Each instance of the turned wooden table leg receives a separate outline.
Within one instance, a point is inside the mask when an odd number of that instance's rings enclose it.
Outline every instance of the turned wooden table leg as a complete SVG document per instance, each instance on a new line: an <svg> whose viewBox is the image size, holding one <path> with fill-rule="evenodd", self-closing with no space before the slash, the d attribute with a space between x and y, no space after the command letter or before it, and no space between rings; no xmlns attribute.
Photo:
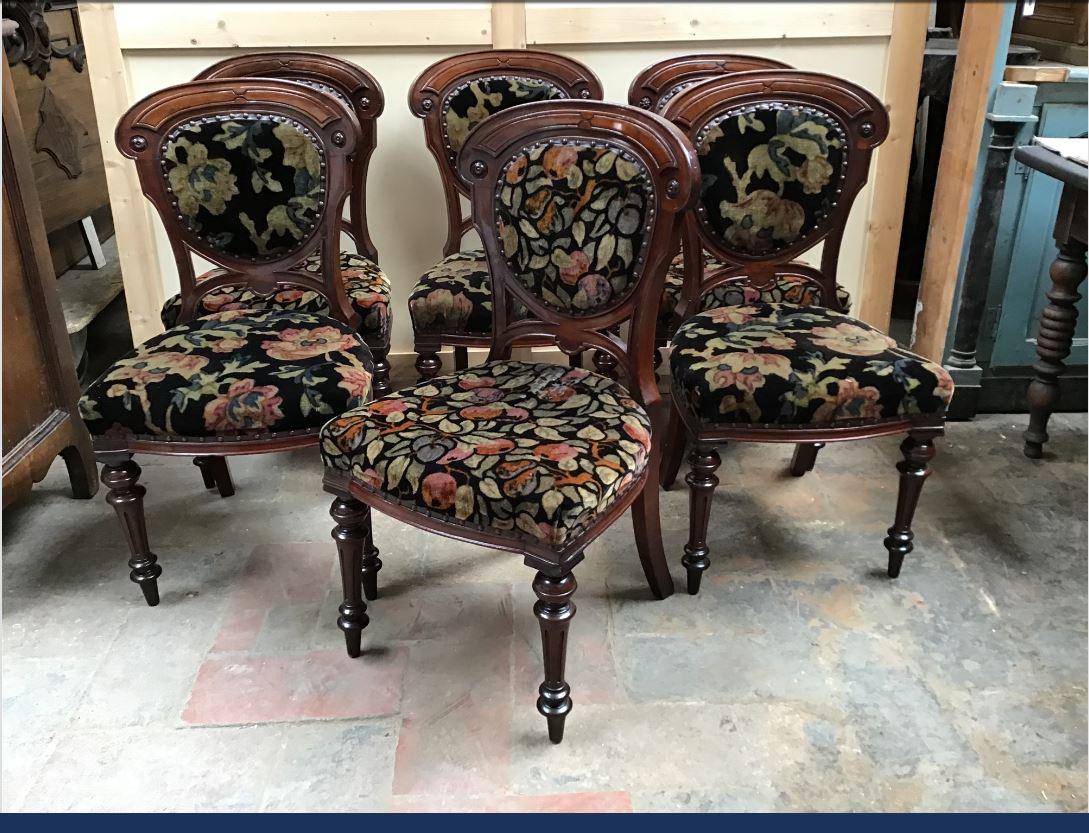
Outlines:
<svg viewBox="0 0 1089 833"><path fill-rule="evenodd" d="M157 606L160 600L156 579L163 573L155 554L150 551L147 534L143 505L143 499L147 490L137 482L142 470L132 459L117 463L105 463L101 475L102 482L108 489L106 500L114 509L120 522L130 553L130 579L139 586L149 606Z"/></svg>
<svg viewBox="0 0 1089 833"><path fill-rule="evenodd" d="M552 743L560 743L563 738L566 718L572 707L570 688L565 679L565 669L569 627L577 608L570 599L578 586L571 572L559 578L551 578L538 571L532 586L539 600L534 607L534 612L539 621L542 639L544 670L544 680L539 689L537 709L547 720L549 736Z"/></svg>
<svg viewBox="0 0 1089 833"><path fill-rule="evenodd" d="M1029 425L1024 434L1024 454L1031 458L1043 457L1043 446L1048 440L1047 425L1059 396L1059 378L1066 369L1063 360L1070 354L1077 318L1076 302L1081 298L1077 290L1086 277L1086 243L1068 239L1061 247L1059 254L1049 270L1053 288L1046 294L1049 302L1042 313L1037 341L1037 360L1033 367L1035 376L1028 389L1028 400L1030 411Z"/></svg>

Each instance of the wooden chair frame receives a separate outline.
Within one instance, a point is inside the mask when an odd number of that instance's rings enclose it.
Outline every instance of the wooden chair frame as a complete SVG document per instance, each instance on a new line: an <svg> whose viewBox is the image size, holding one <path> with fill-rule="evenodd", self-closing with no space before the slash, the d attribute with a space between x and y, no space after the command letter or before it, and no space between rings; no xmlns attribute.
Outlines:
<svg viewBox="0 0 1089 833"><path fill-rule="evenodd" d="M702 219L702 205L685 217L683 235L686 252L706 248L727 266L705 276L701 258L685 260L685 286L676 321L680 322L699 309L699 298L726 282L765 286L781 275L796 275L819 286L826 306L840 311L836 297L836 273L843 233L854 199L867 181L872 152L888 136L888 115L882 103L868 91L841 79L819 73L784 70L759 70L706 81L679 94L666 106L665 115L694 141L705 124L724 112L755 103L772 102L816 107L832 114L846 127L848 159L836 207L803 239L774 253L748 256L724 247ZM709 567L707 533L712 497L718 482L715 472L721 460L714 446L730 441L790 443L798 444L789 471L798 477L813 469L818 451L826 443L908 433L901 447L904 460L898 464L900 483L895 521L883 543L888 551L888 576L898 577L905 556L913 549L911 523L934 450L933 440L944 433L944 415L833 423L828 425L792 427L774 424L705 425L683 405L684 399L674 385L661 474L662 485L668 489L676 479L687 437L692 438L691 468L685 479L691 491L690 530L681 563L686 567L688 592L697 594L703 572ZM820 269L796 262L796 257L823 241L824 245Z"/></svg>
<svg viewBox="0 0 1089 833"><path fill-rule="evenodd" d="M447 212L447 239L443 248L443 258L459 252L462 239L473 227L472 218L462 215L461 198L469 196L470 190L459 178L457 168L458 155L451 147L446 137L444 124L445 108L450 97L461 87L475 79L498 75L511 75L543 79L564 90L571 99L600 100L603 96L602 84L591 69L575 60L543 51L519 49L515 50L491 50L467 53L440 60L423 71L410 88L409 106L414 115L423 120L426 144L438 166ZM455 367L461 369L467 368L469 347L482 348L491 346L491 334L450 331L441 333L414 333L415 365L421 378L432 378L440 372L442 365L438 353L446 344L455 347ZM521 347L548 346L546 341L530 339Z"/></svg>
<svg viewBox="0 0 1089 833"><path fill-rule="evenodd" d="M789 65L773 59L751 56L723 53L698 53L676 56L662 60L646 68L633 79L628 92L628 103L660 114L674 97L684 91L705 81L740 72L769 69L792 69ZM668 346L669 336L656 337L655 367L662 362L661 348ZM681 252L685 251L682 239Z"/></svg>
<svg viewBox="0 0 1089 833"><path fill-rule="evenodd" d="M632 506L637 548L648 583L656 599L667 598L674 590L662 547L657 491L662 411L652 362L656 301L661 292L681 217L697 196L698 170L694 151L675 128L659 117L624 105L570 101L517 105L490 118L472 134L457 167L472 200L474 223L484 243L493 283L495 321L489 360L510 359L512 348L532 338L555 344L570 356L590 347L608 354L628 373L632 394L651 415L654 438L647 469L618 500L583 532L560 549L551 548L535 540L468 527L448 517L404 505L334 470L326 469L325 488L336 496L332 510L345 579L345 608L364 619L340 624L348 637L348 654L359 655L359 635L367 620L357 578L369 532L357 524L373 508L413 526L451 538L522 554L525 563L538 571L533 586L539 600L534 609L541 625L546 675L536 707L548 720L550 738L557 743L562 739L565 719L571 708L570 688L564 679L566 635L575 609L571 599L576 586L572 570L584 557L585 548ZM638 270L630 293L592 315L574 318L543 304L517 280L502 253L494 222L496 180L508 158L530 144L548 139L605 142L638 158L648 171L652 191L642 267ZM535 318L511 321L515 302L523 304ZM613 334L623 321L631 321L628 343ZM374 569L364 566L364 576L374 576Z"/></svg>
<svg viewBox="0 0 1089 833"><path fill-rule="evenodd" d="M172 246L181 282L182 305L179 323L194 319L199 299L220 286L242 284L264 298L286 286L301 286L325 295L335 318L356 329L359 318L347 300L340 277L339 256L325 256L339 251L340 218L351 187L351 160L359 135L359 126L352 112L330 95L317 93L288 80L245 78L195 81L161 90L137 102L121 119L115 133L116 147L136 164L142 191L159 213ZM195 119L224 117L249 111L289 118L302 125L323 148L325 165L325 209L309 236L292 253L259 262L231 256L204 243L185 228L176 213L160 168L160 150L176 126ZM109 490L106 498L119 517L130 552L130 579L139 585L149 606L159 603L157 580L162 571L148 543L143 507L144 487L138 483L141 469L132 458L135 452L177 456L193 456L208 488L217 488L224 498L234 493L224 456L266 453L317 445L319 428L284 432L222 434L198 438L167 438L151 435L108 435L92 439L96 457L103 465L101 480ZM323 272L318 276L290 270L301 260L319 249L322 254ZM194 252L219 266L198 280L194 274L192 256Z"/></svg>
<svg viewBox="0 0 1089 833"><path fill-rule="evenodd" d="M661 114L666 105L677 95L687 89L705 81L739 72L770 69L792 69L789 65L773 59L751 56L722 53L701 53L677 56L665 59L646 68L633 79L628 92L629 104Z"/></svg>
<svg viewBox="0 0 1089 833"><path fill-rule="evenodd" d="M351 104L360 127L360 135L352 160L352 188L348 203L349 218L341 222L341 231L351 237L358 253L375 263L379 262L377 249L369 233L366 206L366 186L369 163L377 143L377 120L384 110L384 96L380 86L372 75L353 63L317 53L294 51L273 52L241 55L225 59L203 70L194 80L241 78L245 77L276 78L332 88ZM374 390L376 397L390 392L388 353L390 349L390 340L388 332L384 338L363 335L374 357L375 367Z"/></svg>

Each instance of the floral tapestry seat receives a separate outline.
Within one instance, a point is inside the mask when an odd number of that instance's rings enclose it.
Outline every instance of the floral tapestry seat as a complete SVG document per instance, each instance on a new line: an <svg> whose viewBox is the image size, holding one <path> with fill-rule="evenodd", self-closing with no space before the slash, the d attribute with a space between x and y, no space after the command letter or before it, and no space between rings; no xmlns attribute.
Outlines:
<svg viewBox="0 0 1089 833"><path fill-rule="evenodd" d="M498 534L529 539L558 549L583 530L633 484L646 467L650 448L650 422L645 412L618 383L588 371L538 363L497 361L432 379L357 408L329 422L322 430L321 452L326 466L347 473L355 482L394 501L419 508L457 523Z"/></svg>
<svg viewBox="0 0 1089 833"><path fill-rule="evenodd" d="M374 262L354 252L341 251L340 256L341 273L348 299L361 318L359 333L377 344L389 342L391 285L388 278ZM200 299L202 314L234 310L264 311L273 309L292 310L326 316L330 311L328 303L322 294L304 288L284 289L264 300L245 287L226 286L216 290ZM168 299L161 310L161 320L168 329L176 325L181 307L181 297L179 293ZM320 254L313 254L301 263L301 270L317 274L321 268Z"/></svg>
<svg viewBox="0 0 1089 833"><path fill-rule="evenodd" d="M411 291L408 302L414 333L421 334L461 333L485 336L490 334L492 326L492 300L486 256L483 250L467 250L450 255L423 274Z"/></svg>
<svg viewBox="0 0 1089 833"><path fill-rule="evenodd" d="M674 387L691 413L710 426L741 423L798 426L826 425L851 420L886 420L944 413L952 395L954 385L948 373L940 366L897 346L894 340L862 322L831 310L788 304L755 303L703 311L685 322L675 334L670 362Z"/></svg>
<svg viewBox="0 0 1089 833"><path fill-rule="evenodd" d="M822 306L823 302L821 289L813 283L792 275L781 275L772 286L759 289L737 283L724 284L714 288L702 298L701 311L727 306L734 306L757 302L774 303L787 303ZM656 325L656 338L661 341L668 340L674 315L683 290L684 269L683 254L677 254L667 271L665 286ZM704 274L708 275L726 266L705 249L704 254ZM851 300L849 292L837 284L837 301L845 310L850 307Z"/></svg>
<svg viewBox="0 0 1089 833"><path fill-rule="evenodd" d="M290 310L249 311L234 310L201 317L155 336L112 365L89 387L79 403L80 414L93 436L128 434L163 437L204 437L222 434L282 432L318 428L332 417L362 404L370 394L374 363L360 336L336 319Z"/></svg>

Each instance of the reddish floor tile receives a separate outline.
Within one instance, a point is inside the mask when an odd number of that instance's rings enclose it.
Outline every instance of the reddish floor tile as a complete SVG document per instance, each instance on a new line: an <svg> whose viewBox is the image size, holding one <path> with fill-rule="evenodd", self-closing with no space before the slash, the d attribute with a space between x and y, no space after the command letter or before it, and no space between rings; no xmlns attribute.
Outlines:
<svg viewBox="0 0 1089 833"><path fill-rule="evenodd" d="M400 704L405 656L402 650L373 652L353 661L341 651L326 651L278 657L214 658L203 662L182 717L189 724L219 725L276 722L295 720L382 716L397 713Z"/></svg>
<svg viewBox="0 0 1089 833"><path fill-rule="evenodd" d="M505 793L508 788L510 752L510 689L511 641L509 637L469 642L425 641L411 645L405 676L404 720L396 755L393 792L399 794L426 792L431 795L463 795L467 793Z"/></svg>
<svg viewBox="0 0 1089 833"><path fill-rule="evenodd" d="M322 603L330 584L336 559L335 550L332 546L310 544L306 545L264 545L256 547L235 583L231 596L231 610L266 608L285 604Z"/></svg>
<svg viewBox="0 0 1089 833"><path fill-rule="evenodd" d="M485 796L474 798L455 797L448 801L432 796L404 797L394 799L391 809L395 812L505 812L521 813L558 812L603 813L607 812L624 813L632 812L631 798L627 792L588 792L535 796Z"/></svg>
<svg viewBox="0 0 1089 833"><path fill-rule="evenodd" d="M433 796L504 792L508 789L511 753L510 744L510 704L478 705L468 698L452 704L445 710L424 718L407 718L403 721L396 752L393 783L393 795L425 793Z"/></svg>
<svg viewBox="0 0 1089 833"><path fill-rule="evenodd" d="M246 651L253 647L265 619L267 608L250 609L246 608L240 608L229 611L225 616L215 640L210 650L214 653L219 652Z"/></svg>

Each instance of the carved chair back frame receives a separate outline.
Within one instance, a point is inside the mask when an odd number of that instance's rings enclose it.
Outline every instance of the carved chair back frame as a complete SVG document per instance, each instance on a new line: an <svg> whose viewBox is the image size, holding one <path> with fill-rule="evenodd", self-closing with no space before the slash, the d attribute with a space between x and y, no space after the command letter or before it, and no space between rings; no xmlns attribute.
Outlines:
<svg viewBox="0 0 1089 833"><path fill-rule="evenodd" d="M705 130L722 114L781 105L811 109L828 115L843 128L844 158L832 209L796 241L768 254L748 254L729 248L709 229L702 204L686 218L682 241L686 251L699 251L700 245L728 266L704 276L702 259L687 259L685 266L685 283L676 318L679 322L698 310L699 298L724 283L741 283L763 288L782 275L797 276L820 287L823 305L842 312L836 294L838 261L844 230L854 199L867 181L872 152L887 136L889 124L887 111L877 98L864 89L842 79L815 72L771 69L750 71L705 81L678 94L666 107L663 115L681 128L698 147ZM824 245L819 270L794 259L823 241Z"/></svg>
<svg viewBox="0 0 1089 833"><path fill-rule="evenodd" d="M244 285L263 298L283 287L303 286L327 297L332 316L357 329L359 315L350 307L339 273L339 218L350 189L350 158L359 135L359 125L351 111L329 94L318 95L295 82L272 79L198 80L159 91L138 102L120 119L114 139L122 153L135 161L142 190L158 211L168 235L179 271L182 305L178 321L183 323L194 319L200 298L224 285ZM317 221L305 240L285 255L258 261L235 256L209 245L184 225L164 178L162 155L172 133L182 124L242 117L255 113L294 125L321 150L323 187ZM322 254L322 272L318 276L290 269L318 249ZM196 280L190 252L196 253L221 267Z"/></svg>
<svg viewBox="0 0 1089 833"><path fill-rule="evenodd" d="M352 160L352 190L349 199L349 219L341 229L352 238L360 254L378 264L378 253L369 233L366 210L366 180L369 163L377 142L377 120L384 110L384 97L380 86L372 75L353 63L317 53L290 51L279 51L237 56L225 59L203 70L194 80L253 77L291 80L319 89L332 88L350 104L360 127L360 135Z"/></svg>
<svg viewBox="0 0 1089 833"><path fill-rule="evenodd" d="M639 73L631 83L628 93L628 103L660 114L669 101L686 89L704 81L739 72L768 69L790 69L789 65L773 59L751 56L716 53L701 53L684 55L665 59L654 64Z"/></svg>
<svg viewBox="0 0 1089 833"><path fill-rule="evenodd" d="M458 55L436 63L419 76L409 91L409 107L416 116L423 119L426 143L438 166L447 210L448 232L443 251L444 258L460 250L462 237L473 227L471 218L463 216L460 198L470 193L457 174L457 153L451 146L444 126L445 110L450 97L459 89L473 80L498 76L540 79L562 90L572 99L600 100L603 95L601 83L591 69L572 59L542 51L520 49L516 50L492 50Z"/></svg>

